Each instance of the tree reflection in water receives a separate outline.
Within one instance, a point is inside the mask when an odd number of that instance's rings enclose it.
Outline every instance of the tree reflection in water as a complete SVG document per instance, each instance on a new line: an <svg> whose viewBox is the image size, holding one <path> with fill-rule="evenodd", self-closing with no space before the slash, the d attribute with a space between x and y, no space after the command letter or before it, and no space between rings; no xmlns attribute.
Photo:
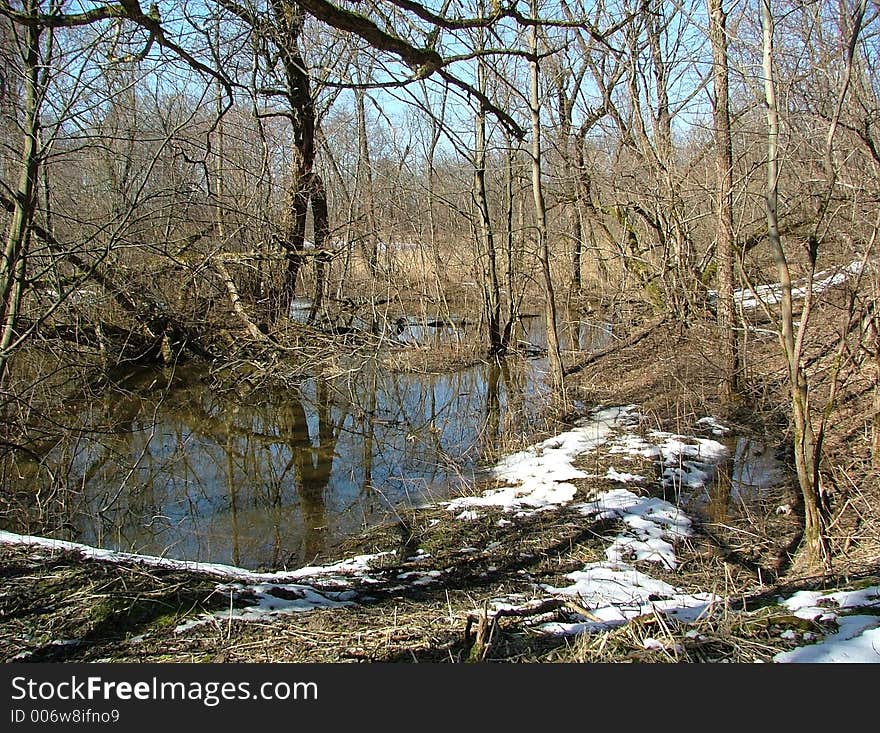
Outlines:
<svg viewBox="0 0 880 733"><path fill-rule="evenodd" d="M115 549L256 568L294 568L317 561L342 539L374 523L395 517L400 507L423 504L448 496L451 487L471 478L482 460L494 458L506 428L528 431L528 421L538 415L543 402L533 362L508 361L438 375L391 373L371 363L335 379L312 378L289 390L258 389L215 392L206 384L203 372L192 366L178 371L170 385L160 372L138 374L104 403L92 403L75 414L75 425L39 463L19 457L7 472L23 491L27 485L40 487L29 517L5 525L15 531L49 535Z"/></svg>

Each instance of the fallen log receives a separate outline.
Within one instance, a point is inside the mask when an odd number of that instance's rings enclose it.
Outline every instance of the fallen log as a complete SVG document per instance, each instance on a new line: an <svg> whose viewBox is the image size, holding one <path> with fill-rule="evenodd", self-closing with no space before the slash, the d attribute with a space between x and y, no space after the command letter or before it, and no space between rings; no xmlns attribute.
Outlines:
<svg viewBox="0 0 880 733"><path fill-rule="evenodd" d="M644 327L627 338L623 340L597 351L592 352L582 361L563 370L563 374L566 376L580 372L588 366L605 357L620 350L633 346L642 340L667 321L669 317L665 315L650 322Z"/></svg>
<svg viewBox="0 0 880 733"><path fill-rule="evenodd" d="M112 276L99 268L97 263L90 263L75 253L65 249L64 245L56 239L54 235L36 222L31 222L30 231L48 245L53 253L73 266L80 272L84 280L89 279L101 285L114 301L138 323L159 354L166 356L171 346L181 350L187 350L202 358L213 360L220 356L202 342L201 338L163 305L156 301L137 296L139 288L122 277ZM9 212L15 211L15 203L0 191L0 205Z"/></svg>
<svg viewBox="0 0 880 733"><path fill-rule="evenodd" d="M234 281L227 269L220 258L214 258L212 262L212 267L223 283L228 293L231 305L233 310L243 324L247 332L251 338L260 343L266 343L270 342L270 338L264 333L260 329L252 320L243 307L239 293Z"/></svg>

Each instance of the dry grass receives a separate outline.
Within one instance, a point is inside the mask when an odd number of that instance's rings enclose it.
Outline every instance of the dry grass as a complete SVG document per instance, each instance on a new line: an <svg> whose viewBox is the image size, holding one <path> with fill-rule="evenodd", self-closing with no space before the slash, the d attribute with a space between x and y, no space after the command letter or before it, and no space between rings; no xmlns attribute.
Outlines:
<svg viewBox="0 0 880 733"><path fill-rule="evenodd" d="M473 366L483 362L485 358L485 350L474 338L457 342L440 343L435 345L418 346L396 349L385 354L382 359L383 366L392 371L431 374L443 374Z"/></svg>
<svg viewBox="0 0 880 733"><path fill-rule="evenodd" d="M779 595L801 588L829 588L854 582L877 583L880 572L880 481L870 462L866 391L875 385L869 364L850 363L831 419L823 475L832 489L834 574L814 577L795 573L790 563L799 528L797 514L777 514L775 508L793 499L793 487L784 486L755 505L725 508L723 516L698 515L697 535L678 549L679 570L655 575L686 591L712 591L725 600L694 624L680 624L663 615L647 615L614 630L571 638L549 636L536 629L541 622L583 620L575 606L559 604L532 615L489 617L487 601L517 593L522 601L538 596L540 586L565 584L565 574L603 557L603 535L614 532L613 525L592 525L565 508L500 525L492 512L473 522L453 521L442 507L413 511L396 524L379 527L336 548L340 557L363 552L392 551L377 571L383 582L370 590L372 599L350 608L268 617L258 623L224 619L222 610L246 602L217 592L217 580L208 576L87 560L74 553L56 553L11 546L0 547L0 569L4 590L0 600L0 655L4 660L67 661L236 661L269 662L430 661L703 663L769 661L778 652L822 635L829 629L794 617L775 603ZM788 440L783 373L775 339L751 336L747 361L751 393L733 406L719 402L720 374L712 325L695 323L687 332L664 326L632 348L611 354L572 380L573 394L588 404L639 404L649 426L682 433L693 430L697 418L716 414L740 432L756 435L769 445L784 446ZM829 315L812 358L820 397L835 331ZM399 587L398 574L440 568L443 579L435 585ZM222 612L215 620L176 634L177 623L205 611ZM600 478L579 481L580 499L609 487ZM428 357L412 350L410 367L429 369ZM415 547L430 557L430 566L413 557Z"/></svg>

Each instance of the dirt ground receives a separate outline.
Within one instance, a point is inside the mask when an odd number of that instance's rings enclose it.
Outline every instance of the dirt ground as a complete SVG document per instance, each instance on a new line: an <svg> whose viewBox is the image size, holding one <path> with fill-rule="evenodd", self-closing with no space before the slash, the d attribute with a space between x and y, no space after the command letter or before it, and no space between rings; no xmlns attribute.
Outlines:
<svg viewBox="0 0 880 733"><path fill-rule="evenodd" d="M766 661L795 643L779 636L784 629L811 630L819 637L827 630L791 615L776 602L780 594L800 589L841 588L880 582L880 480L870 461L872 400L877 378L870 360L848 359L830 421L823 475L831 494L833 572L803 571L793 560L799 538L799 512L777 513L777 507L798 502L794 482L781 486L761 504L723 517L696 516L696 535L676 549L681 565L675 572L650 571L685 591L712 591L729 600L695 627L680 625L660 615L643 617L612 631L575 637L550 636L536 631L536 621L578 619L583 610L575 604L553 603L520 615L487 615L488 600L514 594L532 598L541 584L563 584L565 574L603 557L602 535L609 530L563 507L500 525L491 511L475 522L455 522L442 506L413 511L401 524L379 527L339 548L342 557L368 552L390 552L374 575L382 581L369 588L369 600L347 607L262 617L258 622L222 618L178 631L179 624L204 612L248 605L247 594L234 594L211 575L84 558L78 554L0 544L0 657L7 661L242 662L677 662ZM784 456L789 443L784 370L776 338L760 330L748 333L744 364L749 391L733 404L720 404L717 343L711 322L696 322L686 329L663 322L633 346L613 351L570 377L570 395L588 405L636 404L651 426L677 432L692 430L698 417L715 414L738 432L756 435ZM809 355L817 381L817 405L827 389L827 369L837 354L835 309L817 313L816 341ZM401 587L395 580L401 573L426 569L412 554L415 547L446 571L443 584ZM584 497L606 488L601 478L576 481ZM646 637L668 640L657 648L645 649ZM477 548L463 556L461 547Z"/></svg>

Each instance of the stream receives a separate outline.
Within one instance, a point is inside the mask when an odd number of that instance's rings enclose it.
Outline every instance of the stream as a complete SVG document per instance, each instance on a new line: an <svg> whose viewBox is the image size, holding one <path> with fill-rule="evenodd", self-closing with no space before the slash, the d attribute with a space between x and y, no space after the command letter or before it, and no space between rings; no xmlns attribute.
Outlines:
<svg viewBox="0 0 880 733"><path fill-rule="evenodd" d="M523 354L438 374L391 371L372 359L332 376L312 376L285 390L245 386L219 391L213 388L205 366L189 365L172 371L143 369L67 417L69 429L40 463L23 459L4 467L5 485L21 495L36 495L29 516L0 522L0 529L78 542L97 547L191 561L228 564L252 570L296 569L328 557L339 543L373 525L406 517L412 508L450 498L504 454L518 449L544 426L546 359L541 355L547 341L542 317L525 317L516 341ZM763 446L733 435L726 439L732 458L732 476L695 501L718 522L751 495L779 482L778 469ZM474 337L464 322L400 318L395 333L400 345L439 346L450 340ZM565 347L585 351L607 347L612 337L609 325L574 321L564 331Z"/></svg>
<svg viewBox="0 0 880 733"><path fill-rule="evenodd" d="M379 522L394 520L408 509L449 497L511 443L540 427L544 402L546 360L539 355L546 341L542 318L525 318L518 339L527 354L439 374L393 372L370 360L332 377L313 376L286 390L242 387L221 392L211 389L205 367L190 365L173 371L143 370L129 376L125 383L67 418L72 427L40 464L20 460L6 478L20 491L37 484L37 505L28 525L5 523L10 531L44 535L110 549L202 562L224 563L255 570L291 569L312 563L344 539ZM399 343L429 348L451 339L471 338L465 323L408 318L400 321L396 333ZM578 323L567 334L571 346L601 348L610 340L610 326ZM49 514L40 508L61 505Z"/></svg>

